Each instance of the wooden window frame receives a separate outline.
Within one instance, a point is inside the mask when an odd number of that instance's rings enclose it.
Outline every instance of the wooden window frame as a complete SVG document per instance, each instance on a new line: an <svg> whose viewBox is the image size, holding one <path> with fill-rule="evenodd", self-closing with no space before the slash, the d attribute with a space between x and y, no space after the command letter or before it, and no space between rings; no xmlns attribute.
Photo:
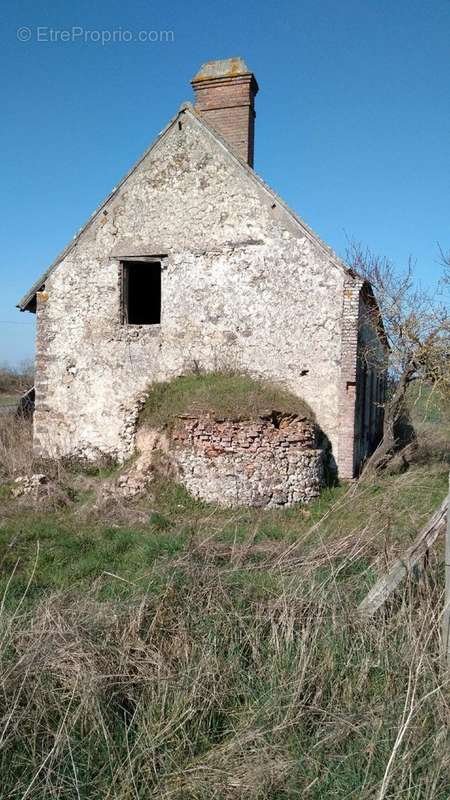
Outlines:
<svg viewBox="0 0 450 800"><path fill-rule="evenodd" d="M125 266L128 262L156 263L160 264L161 276L161 314L162 312L162 291L163 285L162 276L168 265L168 258L167 254L146 256L126 255L120 256L119 263L119 317L121 325L129 327L144 327L138 323L129 323L127 318L128 310L128 287L127 276ZM144 326L156 329L160 328L161 322Z"/></svg>

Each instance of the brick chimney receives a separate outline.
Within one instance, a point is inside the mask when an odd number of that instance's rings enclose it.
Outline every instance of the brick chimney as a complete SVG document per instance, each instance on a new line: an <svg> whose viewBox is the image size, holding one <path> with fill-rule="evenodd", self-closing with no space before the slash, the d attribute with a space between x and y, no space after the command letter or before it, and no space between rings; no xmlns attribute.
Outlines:
<svg viewBox="0 0 450 800"><path fill-rule="evenodd" d="M252 167L254 154L254 122L255 118L254 99L259 87L254 76L240 57L222 60L206 62L191 81L195 94L195 110L214 128L225 138L237 154Z"/></svg>

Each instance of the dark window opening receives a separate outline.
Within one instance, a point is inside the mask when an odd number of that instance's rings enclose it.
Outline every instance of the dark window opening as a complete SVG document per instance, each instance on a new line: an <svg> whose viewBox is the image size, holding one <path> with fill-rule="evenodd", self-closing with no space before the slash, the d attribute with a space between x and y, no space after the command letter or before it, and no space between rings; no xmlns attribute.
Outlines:
<svg viewBox="0 0 450 800"><path fill-rule="evenodd" d="M161 262L127 261L122 263L122 316L124 324L149 325L155 325L160 324L161 318Z"/></svg>
<svg viewBox="0 0 450 800"><path fill-rule="evenodd" d="M360 365L360 379L359 384L360 398L360 440L363 447L364 447L364 441L366 433L366 401L367 379L367 367L365 363Z"/></svg>

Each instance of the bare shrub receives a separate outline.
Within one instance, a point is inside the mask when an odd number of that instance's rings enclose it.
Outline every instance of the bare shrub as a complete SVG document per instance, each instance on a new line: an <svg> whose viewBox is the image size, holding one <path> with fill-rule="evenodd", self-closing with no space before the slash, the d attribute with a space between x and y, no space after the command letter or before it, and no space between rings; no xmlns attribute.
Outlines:
<svg viewBox="0 0 450 800"><path fill-rule="evenodd" d="M376 296L383 328L390 350L386 368L392 389L384 406L383 438L366 465L366 471L383 469L403 444L397 423L407 409L408 393L412 385L420 387L431 387L448 400L450 389L450 364L449 359L450 337L450 319L448 306L439 287L427 291L417 283L411 259L403 272L398 271L387 258L380 257L357 243L351 243L347 252L348 263L372 285ZM370 363L375 357L368 347L362 356ZM441 253L445 264L445 256Z"/></svg>
<svg viewBox="0 0 450 800"><path fill-rule="evenodd" d="M70 478L62 464L55 462L44 465L36 461L33 456L32 435L32 419L21 415L9 414L0 416L0 483L15 483L7 490L14 498L13 504L17 512L26 508L50 512L66 506L71 502L73 495Z"/></svg>
<svg viewBox="0 0 450 800"><path fill-rule="evenodd" d="M28 360L22 363L19 367L14 368L4 365L0 365L0 393L12 394L22 394L33 386L34 380L34 365L32 361Z"/></svg>

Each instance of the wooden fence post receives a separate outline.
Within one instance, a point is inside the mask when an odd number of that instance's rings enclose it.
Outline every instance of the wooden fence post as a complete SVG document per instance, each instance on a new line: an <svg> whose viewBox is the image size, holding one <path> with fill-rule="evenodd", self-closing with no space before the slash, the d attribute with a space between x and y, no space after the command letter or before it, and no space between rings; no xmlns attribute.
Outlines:
<svg viewBox="0 0 450 800"><path fill-rule="evenodd" d="M449 668L450 666L450 472L449 475L449 500L447 508L447 522L446 529L445 552L445 584L444 607L442 628L443 654Z"/></svg>

